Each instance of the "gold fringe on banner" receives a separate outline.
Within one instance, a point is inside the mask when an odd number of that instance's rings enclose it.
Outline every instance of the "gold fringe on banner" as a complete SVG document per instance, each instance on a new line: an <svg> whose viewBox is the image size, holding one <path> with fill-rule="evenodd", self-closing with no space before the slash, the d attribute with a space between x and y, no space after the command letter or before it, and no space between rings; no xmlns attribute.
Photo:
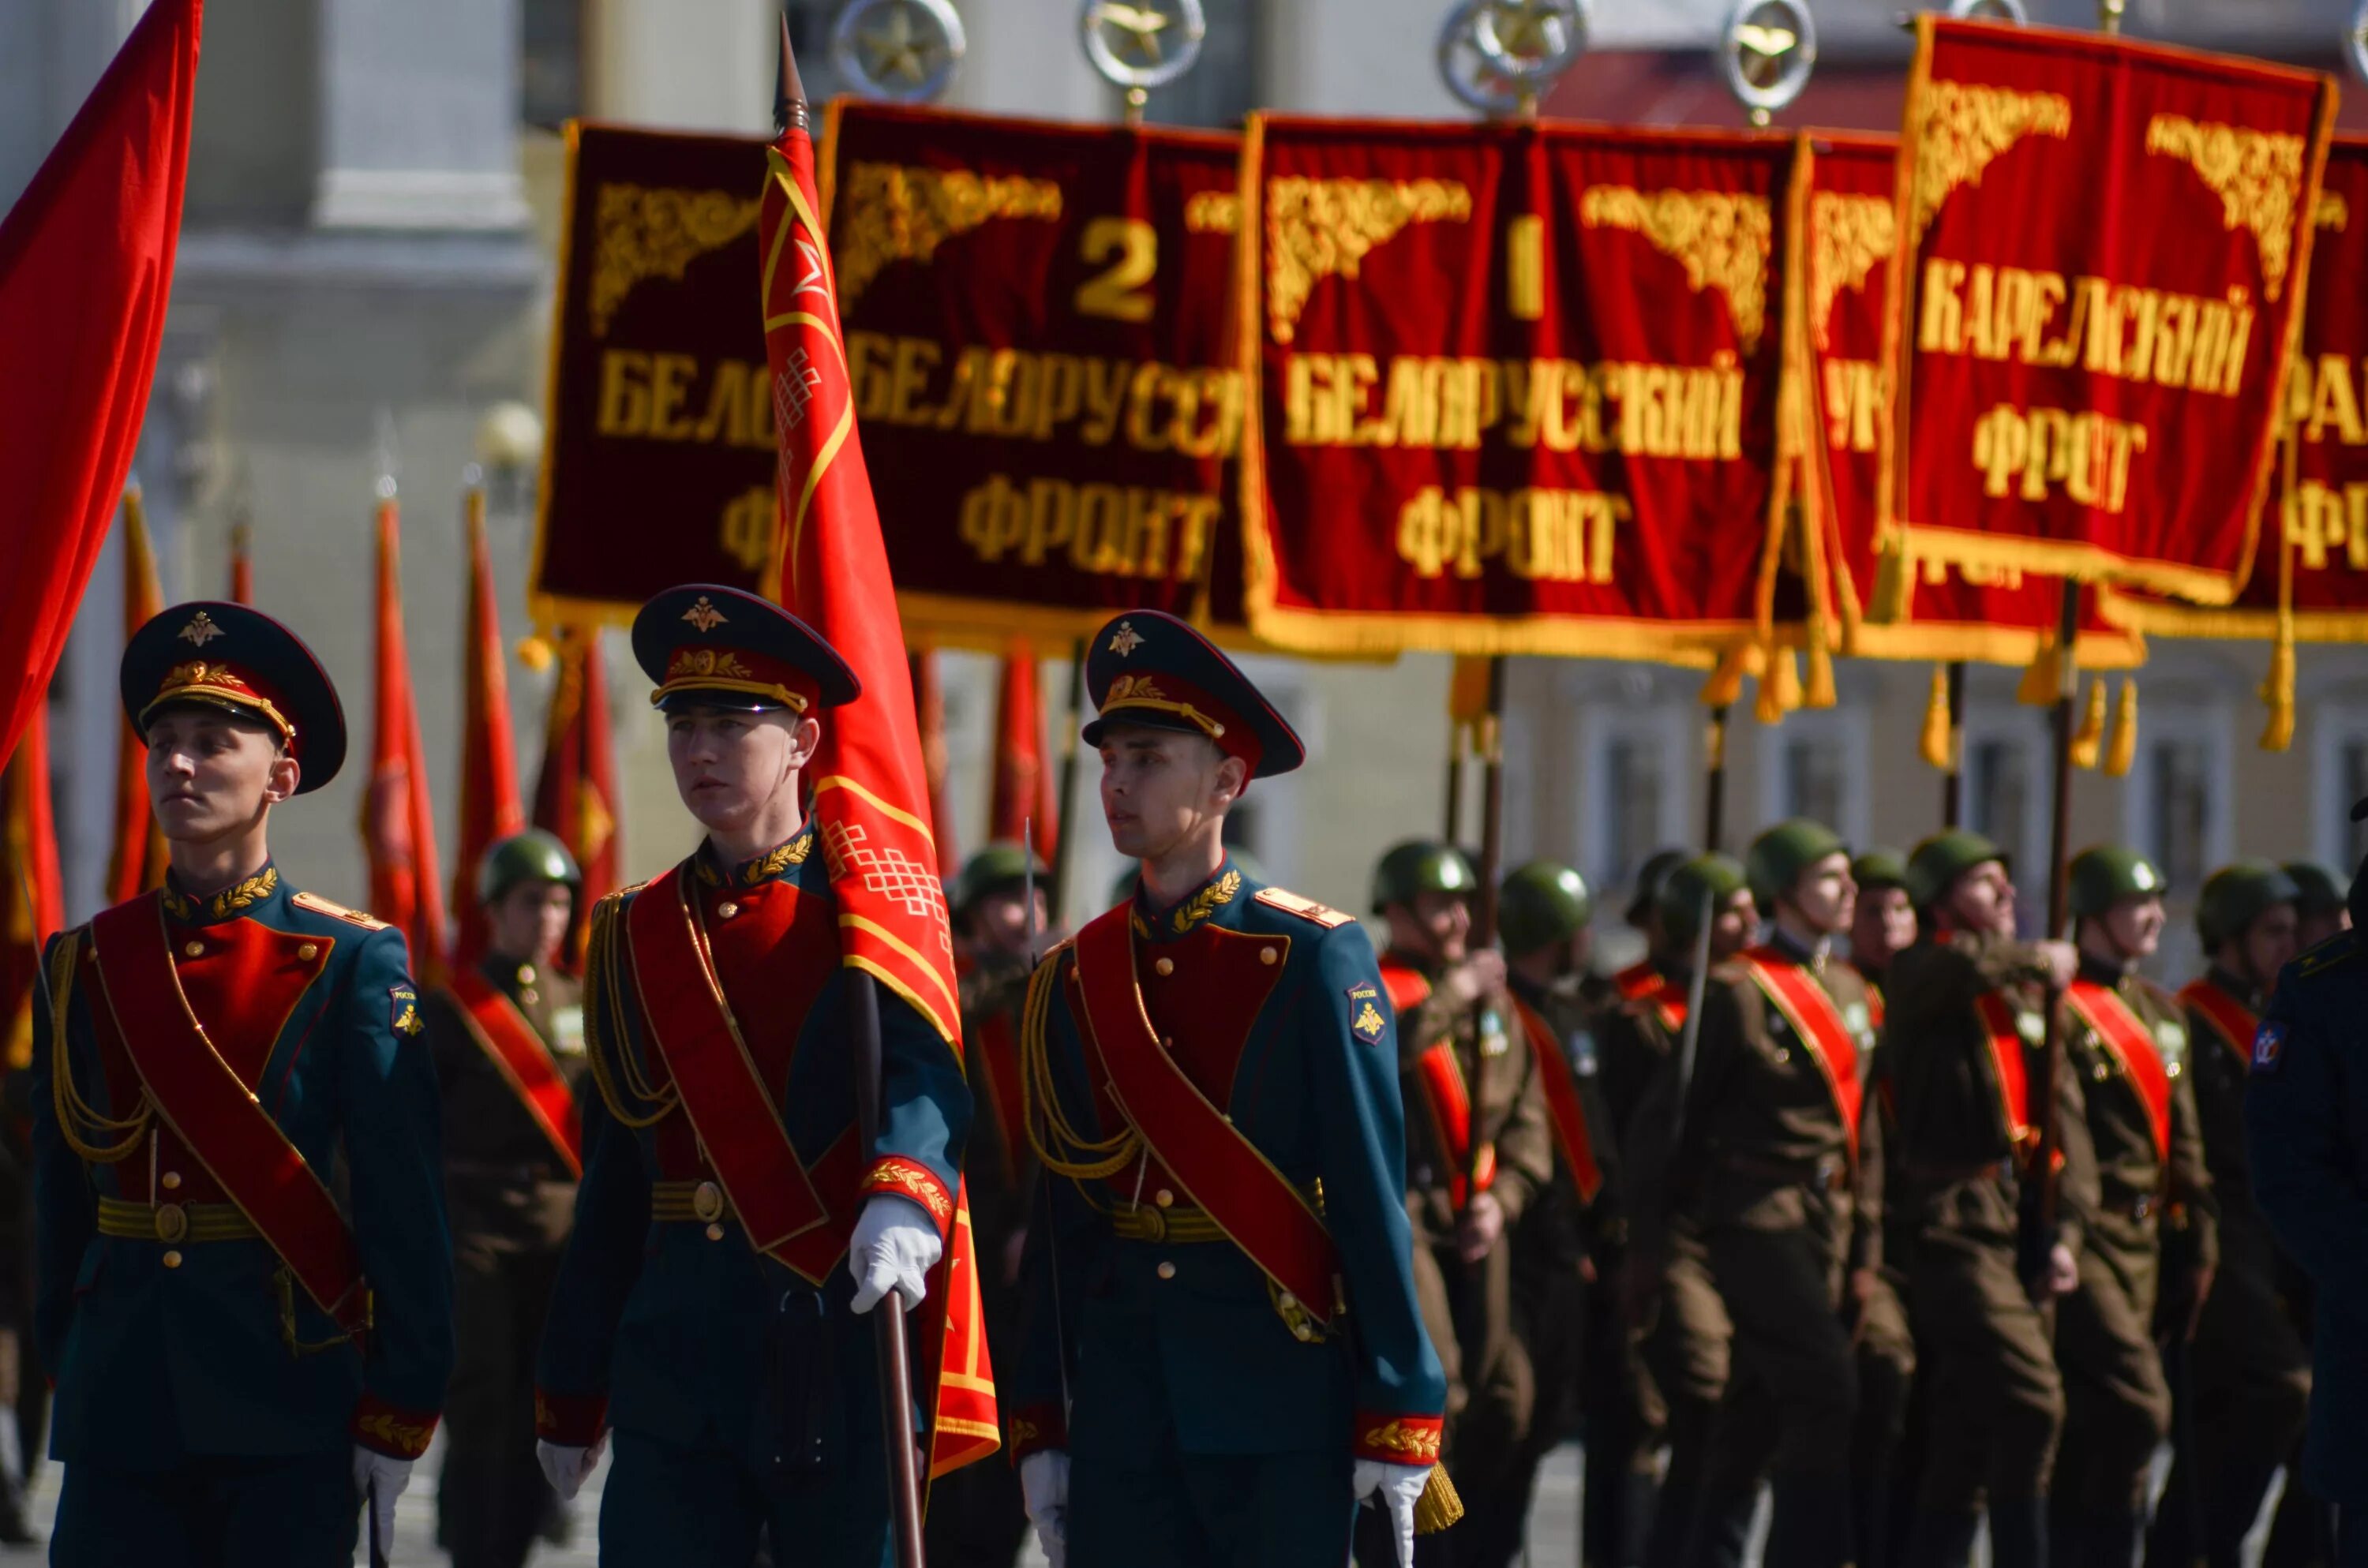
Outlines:
<svg viewBox="0 0 2368 1568"><path fill-rule="evenodd" d="M1759 724L1774 725L1801 706L1803 694L1797 661L1792 649L1768 650L1759 679L1755 715Z"/></svg>
<svg viewBox="0 0 2368 1568"><path fill-rule="evenodd" d="M2044 642L2018 687L2017 701L2022 705L2039 708L2050 708L2057 700L2061 687L2057 651L2052 642Z"/></svg>
<svg viewBox="0 0 2368 1568"><path fill-rule="evenodd" d="M1703 706L1716 708L1731 706L1738 699L1752 652L1748 646L1738 645L1725 653L1700 692L1700 700Z"/></svg>
<svg viewBox="0 0 2368 1568"><path fill-rule="evenodd" d="M1866 609L1866 619L1878 624L1893 624L1907 619L1913 585L1913 562L1903 551L1882 551L1877 554L1875 578Z"/></svg>
<svg viewBox="0 0 2368 1568"><path fill-rule="evenodd" d="M1459 1521L1464 1516L1464 1506L1443 1465L1434 1464L1422 1493L1417 1500L1414 1514L1414 1528L1417 1535L1438 1534Z"/></svg>
<svg viewBox="0 0 2368 1568"><path fill-rule="evenodd" d="M525 668L538 674L547 672L554 664L555 651L552 636L539 630L519 640L515 648L515 655Z"/></svg>
<svg viewBox="0 0 2368 1568"><path fill-rule="evenodd" d="M2106 777L2126 778L2135 761L2137 740L2137 694L2135 678L2123 676L2102 769Z"/></svg>
<svg viewBox="0 0 2368 1568"><path fill-rule="evenodd" d="M1947 771L1953 763L1953 735L1949 706L1947 668L1937 664L1933 668L1927 708L1920 735L1919 751L1924 761L1937 770Z"/></svg>
<svg viewBox="0 0 2368 1568"><path fill-rule="evenodd" d="M2073 761L2078 767L2093 770L2100 766L2107 722L2107 697L2102 677L2089 680L2085 707L2072 743Z"/></svg>
<svg viewBox="0 0 2368 1568"><path fill-rule="evenodd" d="M1803 699L1804 706L1813 709L1831 709L1839 704L1832 655L1819 628L1813 626L1807 657L1807 677Z"/></svg>

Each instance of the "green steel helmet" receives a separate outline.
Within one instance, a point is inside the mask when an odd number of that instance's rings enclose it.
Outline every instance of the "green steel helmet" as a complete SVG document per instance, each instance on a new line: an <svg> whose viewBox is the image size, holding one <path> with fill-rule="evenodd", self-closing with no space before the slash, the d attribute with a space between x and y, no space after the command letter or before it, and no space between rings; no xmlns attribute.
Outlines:
<svg viewBox="0 0 2368 1568"><path fill-rule="evenodd" d="M1022 887L1030 873L1030 862L1040 887L1049 880L1049 869L1041 857L1032 857L1021 843L996 840L977 850L964 864L956 881L953 913L957 917L964 916L981 901L996 892Z"/></svg>
<svg viewBox="0 0 2368 1568"><path fill-rule="evenodd" d="M2305 916L2331 915L2348 906L2351 888L2351 880L2315 862L2299 861L2287 863L2283 869L2296 890L2295 897L2298 912Z"/></svg>
<svg viewBox="0 0 2368 1568"><path fill-rule="evenodd" d="M2140 853L2122 846L2107 845L2089 847L2074 857L2069 868L2069 913L2075 919L2101 917L2123 899L2161 895L2167 887L2158 870Z"/></svg>
<svg viewBox="0 0 2368 1568"><path fill-rule="evenodd" d="M1576 870L1553 861L1539 858L1514 869L1501 883L1497 911L1499 934L1507 955L1519 958L1567 939L1591 921L1594 903L1585 882Z"/></svg>
<svg viewBox="0 0 2368 1568"><path fill-rule="evenodd" d="M1862 892L1907 887L1907 863L1897 851L1878 847L1861 852L1851 862L1852 879Z"/></svg>
<svg viewBox="0 0 2368 1568"><path fill-rule="evenodd" d="M1989 839L1968 831L1952 830L1929 837L1917 845L1908 857L1902 883L1914 907L1921 911L1940 903L1961 876L1991 860L2007 867L2009 858Z"/></svg>
<svg viewBox="0 0 2368 1568"><path fill-rule="evenodd" d="M2215 871L2202 885L2195 919L2199 937L2207 951L2243 936L2253 922L2279 903L2301 905L2303 892L2287 869L2267 858L2245 858Z"/></svg>
<svg viewBox="0 0 2368 1568"><path fill-rule="evenodd" d="M1461 849L1431 840L1409 840L1394 846L1382 857L1373 874L1372 902L1374 914L1383 913L1391 904L1409 903L1424 892L1471 894L1478 891L1478 877Z"/></svg>
<svg viewBox="0 0 2368 1568"><path fill-rule="evenodd" d="M1632 926L1642 926L1647 915L1656 910L1660 893L1670 873L1692 857L1692 852L1685 848L1668 847L1656 852L1645 861L1639 869L1630 903L1624 914L1625 922Z"/></svg>
<svg viewBox="0 0 2368 1568"><path fill-rule="evenodd" d="M1824 824L1806 818L1793 818L1764 830L1748 846L1746 858L1748 878L1756 900L1763 910L1771 910L1778 897L1789 893L1807 869L1836 854L1848 855L1848 846L1839 835Z"/></svg>
<svg viewBox="0 0 2368 1568"><path fill-rule="evenodd" d="M561 838L540 828L530 828L495 842L486 851L477 867L477 893L480 903L490 904L502 899L515 887L530 881L559 883L580 888L583 879L576 862Z"/></svg>
<svg viewBox="0 0 2368 1568"><path fill-rule="evenodd" d="M1749 881L1745 866L1728 854L1713 853L1688 859L1672 869L1661 887L1656 903L1664 932L1671 942L1690 943L1699 937L1698 917L1706 892L1714 911L1748 888Z"/></svg>

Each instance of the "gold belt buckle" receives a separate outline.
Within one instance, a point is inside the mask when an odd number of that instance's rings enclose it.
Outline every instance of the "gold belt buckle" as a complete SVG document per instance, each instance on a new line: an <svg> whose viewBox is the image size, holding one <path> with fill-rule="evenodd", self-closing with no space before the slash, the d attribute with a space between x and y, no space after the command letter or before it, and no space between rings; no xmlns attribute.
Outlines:
<svg viewBox="0 0 2368 1568"><path fill-rule="evenodd" d="M699 1221L712 1222L721 1219L725 1207L723 1195L719 1186L713 1181L700 1181L694 1190L690 1199L694 1215Z"/></svg>
<svg viewBox="0 0 2368 1568"><path fill-rule="evenodd" d="M176 1244L187 1239L189 1230L189 1220L187 1210L178 1203L165 1203L154 1207L154 1222L157 1238L164 1243Z"/></svg>

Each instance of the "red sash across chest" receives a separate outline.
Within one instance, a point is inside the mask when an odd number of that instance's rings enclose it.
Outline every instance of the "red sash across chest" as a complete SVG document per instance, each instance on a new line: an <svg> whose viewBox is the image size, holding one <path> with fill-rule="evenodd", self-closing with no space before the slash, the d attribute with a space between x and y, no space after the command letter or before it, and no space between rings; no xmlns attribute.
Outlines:
<svg viewBox="0 0 2368 1568"><path fill-rule="evenodd" d="M2208 979L2200 977L2180 990L2177 999L2191 1011L2203 1017L2238 1060L2249 1068L2254 1039L2260 1025L2259 1016L2246 1004Z"/></svg>
<svg viewBox="0 0 2368 1568"><path fill-rule="evenodd" d="M184 949L192 961L211 954L234 960L208 987L207 1012L201 1016L181 981L164 920L161 892L103 911L89 926L103 1004L120 1047L173 1135L263 1235L313 1301L348 1334L360 1334L370 1324L370 1297L350 1233L329 1190L279 1125L256 1091L289 1012L324 965L334 939L276 932L249 920L192 935Z"/></svg>
<svg viewBox="0 0 2368 1568"><path fill-rule="evenodd" d="M1485 1144L1474 1158L1471 1095L1463 1059L1452 1037L1426 1049L1416 1061L1415 1072L1423 1090L1424 1106L1441 1160L1447 1168L1451 1202L1459 1209L1468 1201L1470 1187L1486 1192L1492 1187L1497 1163L1493 1144ZM1420 971L1385 958L1380 967L1384 990L1404 1028L1405 1015L1424 1004L1431 994L1430 983Z"/></svg>
<svg viewBox="0 0 2368 1568"><path fill-rule="evenodd" d="M2017 1011L2008 998L1997 991L1985 991L1975 999L1975 1007L1984 1035L1999 1096L1999 1108L2007 1138L2019 1155L2037 1139L2037 1130L2029 1117L2029 1091L2024 1046Z"/></svg>
<svg viewBox="0 0 2368 1568"><path fill-rule="evenodd" d="M1856 1160L1862 1097L1856 1041L1830 994L1811 971L1772 948L1748 949L1739 960L1756 985L1809 1049L1823 1074L1847 1133L1852 1159Z"/></svg>
<svg viewBox="0 0 2368 1568"><path fill-rule="evenodd" d="M2170 1143L2171 1083L2150 1032L2116 990L2085 979L2077 979L2066 988L2066 998L2077 1015L2098 1035L2139 1095L2146 1110L2157 1158L2167 1160Z"/></svg>
<svg viewBox="0 0 2368 1568"><path fill-rule="evenodd" d="M1624 1002L1648 1006L1666 1030L1674 1035L1683 1030L1689 1002L1684 992L1676 988L1648 961L1637 963L1613 976L1613 983Z"/></svg>
<svg viewBox="0 0 2368 1568"><path fill-rule="evenodd" d="M506 994L472 966L456 971L449 984L477 1044L503 1076L521 1108L529 1114L569 1171L580 1178L582 1171L580 1117L575 1099L535 1028Z"/></svg>
<svg viewBox="0 0 2368 1568"><path fill-rule="evenodd" d="M1593 1153L1588 1121L1575 1073L1564 1050L1543 1017L1517 997L1513 1003L1537 1069L1561 1153L1583 1200L1591 1202L1602 1186L1601 1169Z"/></svg>

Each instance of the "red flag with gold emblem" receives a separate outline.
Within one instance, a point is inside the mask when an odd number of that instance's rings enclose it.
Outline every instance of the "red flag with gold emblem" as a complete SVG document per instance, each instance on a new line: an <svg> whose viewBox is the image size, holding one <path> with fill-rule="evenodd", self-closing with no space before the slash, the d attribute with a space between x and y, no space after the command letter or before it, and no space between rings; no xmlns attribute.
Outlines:
<svg viewBox="0 0 2368 1568"><path fill-rule="evenodd" d="M460 835L451 897L458 922L452 958L459 966L472 963L484 953L487 937L485 914L475 894L478 866L492 844L523 830L526 821L519 790L495 590L485 528L484 490L472 485L465 499L470 566L464 688Z"/></svg>
<svg viewBox="0 0 2368 1568"><path fill-rule="evenodd" d="M0 922L0 1047L7 1071L29 1065L33 1011L40 994L39 970L42 947L63 924L63 889L50 785L47 705L37 703L5 772L0 772L0 907L6 915Z"/></svg>
<svg viewBox="0 0 2368 1568"><path fill-rule="evenodd" d="M1058 825L1054 808L1053 774L1045 756L1038 664L1030 642L1015 641L1003 660L997 706L996 748L990 813L990 838L1020 843L1032 819L1036 852L1049 860L1056 854Z"/></svg>
<svg viewBox="0 0 2368 1568"><path fill-rule="evenodd" d="M814 805L838 911L843 960L904 998L959 1052L962 1030L949 919L930 824L928 789L902 626L878 515L863 459L827 244L817 213L813 147L799 114L771 147L760 205L761 297L778 449L779 553L768 586L837 651L861 681L860 698L830 712L812 769ZM1001 1442L977 1293L975 1258L963 1189L945 1259L930 1278L928 1300L941 1304L942 1321L923 1328L923 1364L932 1387L929 1472L937 1476L993 1453Z"/></svg>
<svg viewBox="0 0 2368 1568"><path fill-rule="evenodd" d="M388 481L377 513L377 637L371 768L363 800L362 833L369 867L370 913L404 932L416 977L432 983L443 974L446 925L424 753L408 663L401 603L398 506Z"/></svg>
<svg viewBox="0 0 2368 1568"><path fill-rule="evenodd" d="M616 809L618 799L604 669L597 627L570 627L560 631L557 648L557 675L547 710L544 749L534 796L533 824L558 836L569 848L584 878L566 949L570 972L580 972L591 906L620 883L620 856Z"/></svg>
<svg viewBox="0 0 2368 1568"><path fill-rule="evenodd" d="M167 849L150 804L144 772L145 744L127 719L120 728L114 810L115 829L107 887L109 904L127 901L163 884L167 862ZM128 639L165 608L158 568L146 524L140 486L133 484L123 495L124 633Z"/></svg>

